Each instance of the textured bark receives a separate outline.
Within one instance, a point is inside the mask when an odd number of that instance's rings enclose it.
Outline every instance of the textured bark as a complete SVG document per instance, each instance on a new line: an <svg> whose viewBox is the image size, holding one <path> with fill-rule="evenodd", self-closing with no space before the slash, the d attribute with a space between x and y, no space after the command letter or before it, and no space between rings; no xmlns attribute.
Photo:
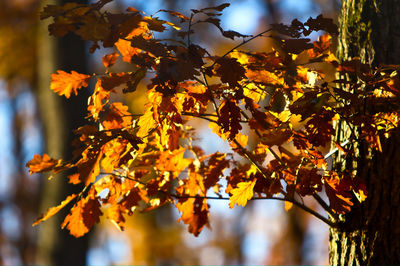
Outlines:
<svg viewBox="0 0 400 266"><path fill-rule="evenodd" d="M394 133L389 139L381 138L383 152L380 153L370 149L366 143L361 142L352 147L357 153L356 158L347 158L342 154L338 154L334 160L333 167L338 170L349 169L353 171L367 183L368 197L364 203L356 207L348 214L343 217L344 221L338 229L330 228L330 264L335 265L400 265L400 152L397 148L400 144L400 133ZM340 26L339 42L337 55L342 60L358 56L363 62L377 66L383 64L400 64L400 4L400 0L343 0L341 15L339 20ZM340 143L349 135L348 130L345 125L337 124L337 139Z"/></svg>
<svg viewBox="0 0 400 266"><path fill-rule="evenodd" d="M82 91L78 96L72 97L68 100L55 94L49 87L51 73L55 73L58 68L68 72L72 70L87 74L87 57L85 43L75 36L69 35L63 38L50 37L47 28L49 21L45 21L41 27L38 36L39 49L38 54L38 88L36 93L45 137L45 152L56 158L72 158L72 148L71 144L74 137L72 131L85 123L86 107L89 92ZM89 245L88 236L77 239L68 234L66 230L61 230L60 226L66 213L57 215L39 226L38 249L36 263L42 265L86 265L86 255ZM67 184L65 175L57 175L52 181L43 180L41 209L42 213L48 208L59 204L69 194L74 193L74 188ZM52 4L59 4L72 1L44 1L43 5Z"/></svg>

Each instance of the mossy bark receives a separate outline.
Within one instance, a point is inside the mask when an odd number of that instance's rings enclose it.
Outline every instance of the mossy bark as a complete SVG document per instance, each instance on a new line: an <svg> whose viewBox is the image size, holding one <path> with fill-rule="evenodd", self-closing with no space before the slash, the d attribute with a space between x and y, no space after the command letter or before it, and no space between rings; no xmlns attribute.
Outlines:
<svg viewBox="0 0 400 266"><path fill-rule="evenodd" d="M366 182L368 193L368 197L365 202L353 208L351 212L343 217L343 222L339 228L330 228L330 237L329 256L331 265L400 265L400 148L400 133L394 133L390 138L386 139L381 135L382 153L373 150L365 143L361 141L352 147L356 152L356 158L347 158L342 154L337 154L334 159L333 167L340 171L346 169L354 172ZM400 0L343 0L339 24L338 50L337 55L340 60L344 60L359 57L362 62L377 66L384 64L400 64ZM349 133L346 125L337 124L337 141L341 142L345 140Z"/></svg>

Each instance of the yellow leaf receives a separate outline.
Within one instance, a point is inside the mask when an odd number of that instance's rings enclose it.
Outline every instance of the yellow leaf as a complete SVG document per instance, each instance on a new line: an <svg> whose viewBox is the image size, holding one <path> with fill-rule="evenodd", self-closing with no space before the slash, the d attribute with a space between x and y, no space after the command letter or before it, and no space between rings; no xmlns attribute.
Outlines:
<svg viewBox="0 0 400 266"><path fill-rule="evenodd" d="M288 211L293 207L293 203L291 202L286 201L284 202L285 204L285 210Z"/></svg>
<svg viewBox="0 0 400 266"><path fill-rule="evenodd" d="M233 208L236 202L237 206L241 205L244 207L247 203L247 201L251 199L253 196L253 191L256 181L256 179L252 180L254 181L242 182L238 183L237 188L236 188L231 191L232 195L230 199L229 208Z"/></svg>
<svg viewBox="0 0 400 266"><path fill-rule="evenodd" d="M139 129L137 133L138 138L142 138L148 135L151 130L156 127L156 122L154 119L153 115L153 111L150 109L151 110L147 110L139 119L138 123Z"/></svg>

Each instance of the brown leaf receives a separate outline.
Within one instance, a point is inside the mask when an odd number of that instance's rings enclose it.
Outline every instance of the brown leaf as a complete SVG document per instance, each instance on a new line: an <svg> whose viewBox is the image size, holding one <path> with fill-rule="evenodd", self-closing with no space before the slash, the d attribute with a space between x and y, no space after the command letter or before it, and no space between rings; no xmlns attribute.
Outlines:
<svg viewBox="0 0 400 266"><path fill-rule="evenodd" d="M89 13L82 17L79 28L75 31L76 34L80 36L83 40L90 40L94 41L105 40L111 33L111 25L103 18L105 17L99 17L97 16L93 13Z"/></svg>
<svg viewBox="0 0 400 266"><path fill-rule="evenodd" d="M220 76L222 82L224 83L228 83L230 87L235 87L238 85L238 81L242 80L245 76L245 72L246 72L242 65L234 58L229 58L221 57L216 61L217 63L216 72L218 76Z"/></svg>
<svg viewBox="0 0 400 266"><path fill-rule="evenodd" d="M168 13L173 16L177 17L181 19L181 22L183 22L190 19L190 18L178 12L174 11L167 10L163 9L162 9L157 12L164 12Z"/></svg>
<svg viewBox="0 0 400 266"><path fill-rule="evenodd" d="M269 129L264 132L261 141L264 145L272 146L277 145L281 145L287 141L289 140L292 135L291 130L287 129Z"/></svg>
<svg viewBox="0 0 400 266"><path fill-rule="evenodd" d="M229 167L229 161L225 159L226 155L222 153L217 152L212 154L212 155L208 161L208 165L207 169L205 173L204 182L205 190L206 190L212 187L217 184L220 179L220 177L223 173L224 170Z"/></svg>
<svg viewBox="0 0 400 266"><path fill-rule="evenodd" d="M208 216L209 215L208 210L208 205L205 199L198 198L194 199L190 198L178 202L176 205L177 208L182 214L181 218L177 221L183 221L184 223L189 225L188 230L191 233L195 236L198 236L201 231L205 226L209 227Z"/></svg>
<svg viewBox="0 0 400 266"><path fill-rule="evenodd" d="M330 205L333 211L339 214L344 214L348 212L353 204L351 201L352 197L351 190L351 184L348 176L344 175L340 178L336 173L331 176L324 178L325 188L326 193L329 199Z"/></svg>
<svg viewBox="0 0 400 266"><path fill-rule="evenodd" d="M235 137L238 132L242 129L242 127L240 123L241 115L240 109L236 102L232 100L225 100L221 105L219 108L219 112L220 116L217 121L220 126L221 126L223 133L229 133L229 135L228 139L232 141Z"/></svg>

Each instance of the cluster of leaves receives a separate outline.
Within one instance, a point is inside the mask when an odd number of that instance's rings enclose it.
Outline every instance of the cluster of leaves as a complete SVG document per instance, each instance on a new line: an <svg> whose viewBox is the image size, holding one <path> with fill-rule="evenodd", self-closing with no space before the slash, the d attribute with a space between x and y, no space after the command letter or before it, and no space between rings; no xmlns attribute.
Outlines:
<svg viewBox="0 0 400 266"><path fill-rule="evenodd" d="M175 11L159 10L179 19L178 24L162 20L154 15L148 16L133 8L128 8L126 13L116 14L101 10L108 1L103 0L91 5L71 3L60 6L47 6L42 13L42 18L52 17L54 21L49 27L50 33L59 37L71 32L93 42L91 52L102 46L115 48L115 52L103 56L104 73L90 75L60 71L52 75L51 90L67 98L88 86L90 78L97 82L88 102L88 118L98 126L86 125L76 130L75 157L69 161L37 155L27 164L31 173L50 171L54 174L70 169L76 169L76 173L67 177L70 183L82 186L81 193L68 196L59 206L51 208L36 221L35 225L47 219L69 204L73 204L63 224L76 237L82 236L104 215L122 229L127 215L132 215L134 210L148 211L168 203L174 204L181 214L180 220L187 224L190 232L197 236L204 227L209 225L209 199L229 199L229 206L239 205L245 206L250 199L279 199L303 208L329 224L333 223L303 204L302 197L313 196L332 217L348 212L356 200L363 201L366 196L366 187L351 171L337 172L328 167L327 158L334 152L340 152L352 157L352 144L363 139L380 151L380 138L385 137L398 128L400 81L394 65L374 69L356 59L339 64L330 50L330 35L335 35L337 30L332 20L319 16L304 23L294 20L291 25L275 24L269 29L255 36L248 36L221 29L218 16L229 4L192 11L190 18ZM200 23L210 23L218 27L224 37L242 39L238 45L222 55L212 55L205 48L193 43L190 37ZM207 155L196 143L195 130L187 122L195 119L207 120L212 131L231 145L231 153L217 152ZM144 114L132 114L125 104L111 101L111 95L118 93L134 93L139 82L147 82L147 102ZM242 50L249 41L263 37L275 38L277 46L270 52L255 52ZM347 123L353 132L329 154L323 153L324 147L329 147L335 139L334 123ZM353 81L344 78L325 81L325 74L318 70L320 64L328 65L343 76L351 76ZM168 27L176 29L180 39L174 41L157 39L155 33L165 31ZM133 71L116 73L111 71L112 66L122 61L129 63ZM320 30L327 32L313 43L307 37L311 32ZM324 190L329 200L329 205L318 194Z"/></svg>

